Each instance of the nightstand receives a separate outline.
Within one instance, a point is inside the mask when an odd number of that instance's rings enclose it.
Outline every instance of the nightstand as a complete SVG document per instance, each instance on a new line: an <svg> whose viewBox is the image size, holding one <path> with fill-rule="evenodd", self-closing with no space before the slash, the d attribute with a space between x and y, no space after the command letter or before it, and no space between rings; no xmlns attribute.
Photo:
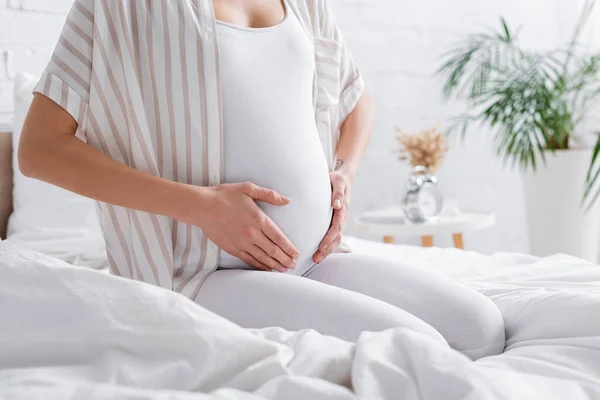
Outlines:
<svg viewBox="0 0 600 400"><path fill-rule="evenodd" d="M462 211L458 213L442 216L434 222L428 222L421 224L414 224L407 221L400 206L366 212L358 218L355 224L356 229L360 232L371 234L380 235L385 243L394 243L396 238L421 237L422 247L433 247L435 235L452 235L454 247L460 249L464 249L464 241L463 234L467 232L480 231L495 226L495 213L478 211Z"/></svg>

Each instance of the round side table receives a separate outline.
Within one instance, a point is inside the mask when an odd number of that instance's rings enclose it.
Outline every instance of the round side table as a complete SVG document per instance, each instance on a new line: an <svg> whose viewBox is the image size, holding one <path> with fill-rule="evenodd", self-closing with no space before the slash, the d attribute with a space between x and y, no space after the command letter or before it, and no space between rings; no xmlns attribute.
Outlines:
<svg viewBox="0 0 600 400"><path fill-rule="evenodd" d="M412 224L405 219L401 206L367 212L360 216L354 225L358 231L370 234L381 235L385 243L393 243L396 238L421 236L422 247L434 247L434 235L452 235L455 248L464 249L463 233L484 230L495 225L495 214L490 212L474 211L463 211L455 215L442 215L437 221L420 224Z"/></svg>

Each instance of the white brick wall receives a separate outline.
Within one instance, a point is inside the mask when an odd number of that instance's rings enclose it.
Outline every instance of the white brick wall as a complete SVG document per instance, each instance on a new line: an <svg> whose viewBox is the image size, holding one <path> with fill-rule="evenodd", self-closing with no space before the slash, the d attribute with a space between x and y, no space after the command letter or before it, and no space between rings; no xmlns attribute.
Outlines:
<svg viewBox="0 0 600 400"><path fill-rule="evenodd" d="M12 79L16 72L25 72L37 75L41 73L49 58L64 23L64 19L73 0L0 0L0 125L9 120L12 113Z"/></svg>
<svg viewBox="0 0 600 400"><path fill-rule="evenodd" d="M505 15L514 26L524 24L523 39L528 46L549 47L568 36L577 12L577 5L582 0L453 0L400 1L396 0L330 0L349 43L377 102L378 112L375 136L357 178L353 203L353 215L366 209L398 203L408 170L396 160L391 151L395 147L394 126L398 125L408 130L416 130L443 122L461 107L455 104L444 104L439 97L440 81L431 77L438 64L438 57L460 34L498 24L499 15ZM527 252L522 183L518 173L505 169L495 160L485 131L472 132L463 145L454 144L446 165L439 174L441 185L447 197L459 198L465 207L496 211L498 218L498 226L488 231L467 236L467 247L483 252L504 251ZM38 75L44 69L72 0L0 0L0 121L9 119L12 108L12 78L18 70ZM436 244L449 244L448 238L436 238Z"/></svg>

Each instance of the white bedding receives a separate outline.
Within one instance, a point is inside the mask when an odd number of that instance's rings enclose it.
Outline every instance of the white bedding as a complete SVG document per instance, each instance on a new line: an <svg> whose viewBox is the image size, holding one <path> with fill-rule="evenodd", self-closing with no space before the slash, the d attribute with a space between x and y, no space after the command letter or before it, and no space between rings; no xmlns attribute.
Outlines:
<svg viewBox="0 0 600 400"><path fill-rule="evenodd" d="M253 331L243 329L207 311L177 294L136 282L132 282L87 269L73 267L58 260L0 242L0 399L304 399L400 399L404 400L513 399L600 399L600 268L563 255L545 259L514 255L485 256L453 250L426 249L378 244L349 239L356 252L372 252L415 264L415 268L427 268L465 282L490 297L504 314L508 337L506 353L474 362L421 335L401 328L378 333L366 333L354 344L309 331L287 332L277 328Z"/></svg>

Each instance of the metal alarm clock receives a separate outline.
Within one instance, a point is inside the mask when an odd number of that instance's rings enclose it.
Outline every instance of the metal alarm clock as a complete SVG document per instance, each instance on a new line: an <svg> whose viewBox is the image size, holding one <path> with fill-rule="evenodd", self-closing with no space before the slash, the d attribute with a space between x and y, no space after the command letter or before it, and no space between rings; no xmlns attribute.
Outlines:
<svg viewBox="0 0 600 400"><path fill-rule="evenodd" d="M443 204L443 197L437 185L437 178L430 173L426 167L422 166L416 166L412 172L407 183L402 202L402 208L407 219L411 222L417 224L434 221L438 219L441 213Z"/></svg>

